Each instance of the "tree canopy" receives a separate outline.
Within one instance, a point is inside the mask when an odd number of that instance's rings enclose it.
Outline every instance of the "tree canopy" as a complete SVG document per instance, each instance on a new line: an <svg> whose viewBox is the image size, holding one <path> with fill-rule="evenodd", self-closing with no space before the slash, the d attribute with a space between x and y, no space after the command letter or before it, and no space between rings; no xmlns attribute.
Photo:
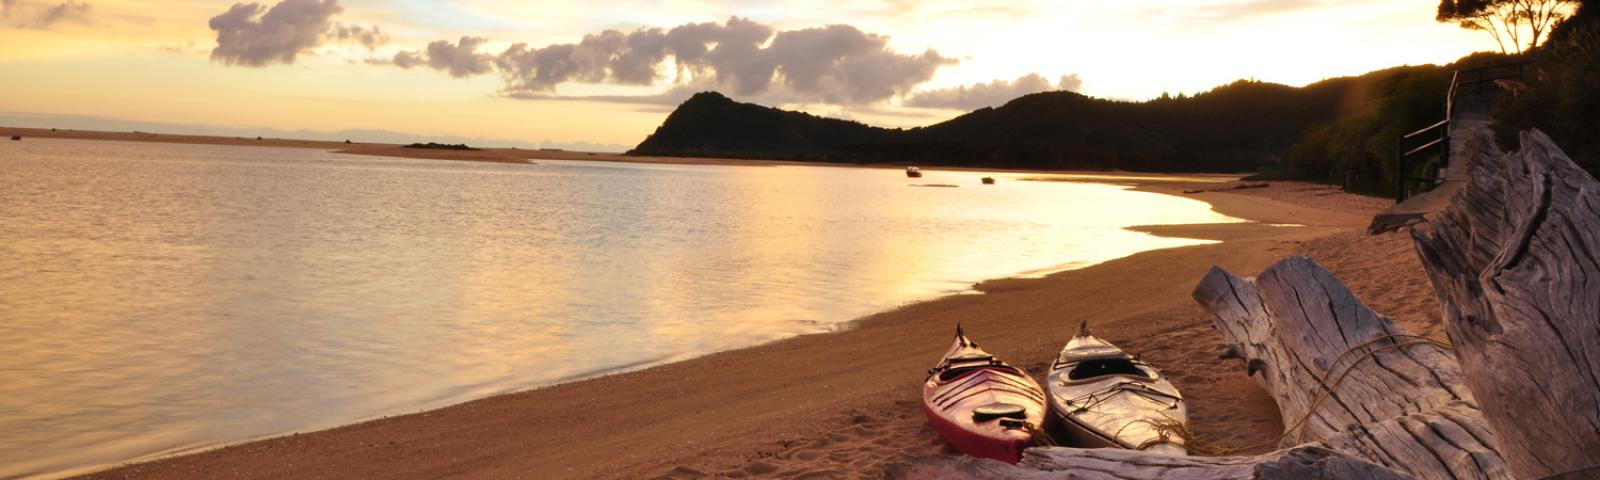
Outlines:
<svg viewBox="0 0 1600 480"><path fill-rule="evenodd" d="M1443 22L1458 22L1464 28L1484 31L1490 34L1500 47L1502 53L1521 53L1535 49L1547 38L1552 29L1570 14L1572 9L1581 2L1577 0L1441 0L1438 9L1437 20Z"/></svg>

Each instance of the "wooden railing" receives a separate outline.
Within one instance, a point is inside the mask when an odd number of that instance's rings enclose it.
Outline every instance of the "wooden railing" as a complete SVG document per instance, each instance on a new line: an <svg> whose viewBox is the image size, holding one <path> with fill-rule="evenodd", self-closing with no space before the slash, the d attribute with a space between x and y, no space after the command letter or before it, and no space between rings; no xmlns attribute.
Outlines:
<svg viewBox="0 0 1600 480"><path fill-rule="evenodd" d="M1523 76L1526 61L1506 64L1455 71L1446 94L1445 118L1439 122L1404 135L1397 139L1396 203L1403 201L1409 196L1412 185L1427 191L1442 181L1450 160L1450 130L1456 114L1458 100L1463 97L1478 97L1499 92L1494 81ZM1410 159L1436 153L1439 160L1437 166L1417 176L1410 175Z"/></svg>

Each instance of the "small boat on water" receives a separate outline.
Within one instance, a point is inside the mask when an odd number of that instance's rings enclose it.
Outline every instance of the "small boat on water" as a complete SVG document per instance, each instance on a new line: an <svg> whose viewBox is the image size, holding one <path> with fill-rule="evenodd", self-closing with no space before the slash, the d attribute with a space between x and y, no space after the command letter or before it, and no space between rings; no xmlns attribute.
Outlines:
<svg viewBox="0 0 1600 480"><path fill-rule="evenodd" d="M23 138L19 135L15 135L11 136L11 141L19 141Z"/></svg>
<svg viewBox="0 0 1600 480"><path fill-rule="evenodd" d="M1068 445L1089 448L1123 448L1174 456L1185 456L1188 452L1184 438L1177 434L1187 423L1186 406L1179 392L1158 370L1108 342L1092 335L1084 322L1076 336L1069 341L1053 364L1047 380L1050 400L1050 415L1056 438Z"/></svg>
<svg viewBox="0 0 1600 480"><path fill-rule="evenodd" d="M1047 409L1044 392L1036 382L1019 368L1003 363L968 339L958 325L953 345L935 368L931 369L924 387L924 408L930 423L945 440L964 454L1014 463L1019 462L1023 450L1034 445L1033 431L1043 422Z"/></svg>
<svg viewBox="0 0 1600 480"><path fill-rule="evenodd" d="M919 178L923 176L919 168L914 166L906 167L906 176L910 178Z"/></svg>
<svg viewBox="0 0 1600 480"><path fill-rule="evenodd" d="M995 184L995 179L992 177L983 177L981 180L982 184L988 185L992 185Z"/></svg>

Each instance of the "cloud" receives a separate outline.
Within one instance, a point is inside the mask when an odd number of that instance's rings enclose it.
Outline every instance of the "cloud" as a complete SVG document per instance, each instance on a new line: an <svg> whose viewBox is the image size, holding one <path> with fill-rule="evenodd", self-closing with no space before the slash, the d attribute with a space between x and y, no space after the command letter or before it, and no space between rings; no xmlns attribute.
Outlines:
<svg viewBox="0 0 1600 480"><path fill-rule="evenodd" d="M977 83L973 85L926 91L916 93L906 99L903 105L918 108L935 108L969 110L1001 105L1015 98L1034 93L1053 90L1078 91L1082 85L1082 80L1075 74L1062 76L1056 84L1052 85L1049 80L1037 73L1029 73L1013 81L997 80L987 83Z"/></svg>
<svg viewBox="0 0 1600 480"><path fill-rule="evenodd" d="M309 51L322 43L324 36L333 25L330 19L343 11L336 0L284 0L269 8L257 3L236 3L227 11L210 19L208 27L218 32L217 45L211 52L211 58L225 64L258 67L274 63L292 64L298 55Z"/></svg>
<svg viewBox="0 0 1600 480"><path fill-rule="evenodd" d="M426 65L437 70L446 71L453 77L461 78L491 72L494 62L494 57L487 54L481 54L476 51L486 40L479 37L463 36L455 44L442 40L431 42L423 52L402 51L393 56L392 64L407 69L417 66Z"/></svg>
<svg viewBox="0 0 1600 480"><path fill-rule="evenodd" d="M386 61L379 59L368 59L366 63L375 64L391 63L402 68L408 69L413 67L427 64L427 60L423 53L406 51L401 51L396 54L391 61Z"/></svg>
<svg viewBox="0 0 1600 480"><path fill-rule="evenodd" d="M335 24L328 30L327 36L332 39L359 44L370 51L390 41L390 36L375 25L368 27L364 27L354 24Z"/></svg>
<svg viewBox="0 0 1600 480"><path fill-rule="evenodd" d="M6 26L23 29L48 29L60 23L69 21L86 24L91 7L88 2L68 0L57 3L42 2L33 2L25 0L0 0L0 21Z"/></svg>
<svg viewBox="0 0 1600 480"><path fill-rule="evenodd" d="M890 98L932 78L937 68L955 62L929 50L920 55L901 55L887 48L887 37L866 33L848 25L831 25L826 27L782 32L778 33L765 51L782 76L782 83L795 93L815 97L824 103L841 104L866 104Z"/></svg>
<svg viewBox="0 0 1600 480"><path fill-rule="evenodd" d="M724 26L713 23L686 24L666 31L658 28L642 29L629 33L613 30L587 35L578 43L531 47L524 43L514 44L498 56L496 64L503 75L505 93L524 97L551 92L558 85L565 82L610 83L629 85L651 85L661 77L660 68L669 54L674 58L679 70L677 81L683 81L685 74L698 75L713 74L741 91L762 90L770 83L771 67L764 67L751 58L760 54L760 45L774 34L771 28L749 20L732 18Z"/></svg>
<svg viewBox="0 0 1600 480"><path fill-rule="evenodd" d="M631 99L624 97L596 97L636 103L656 103L690 90L720 89L736 96L774 103L824 103L844 105L866 105L909 92L911 88L932 78L937 68L956 62L931 49L919 54L901 54L888 47L889 38L845 25L782 31L749 19L734 17L722 23L690 23L668 29L644 28L628 32L608 30L584 36L579 42L536 47L517 42L492 57L492 67L502 78L502 94L514 98L553 98L557 86L568 82L641 86L652 86L665 79L674 87L666 93ZM431 42L425 52L402 52L389 63L406 68L424 63L458 77L490 72L482 62L487 54L476 53L484 40L469 36L454 46L444 41Z"/></svg>
<svg viewBox="0 0 1600 480"><path fill-rule="evenodd" d="M261 67L274 63L291 64L299 57L328 42L344 42L357 44L371 50L390 41L390 36L378 27L335 23L332 19L344 11L337 0L283 0L270 7L258 3L236 3L225 12L210 19L208 26L217 33L217 46L211 50L211 59L230 65Z"/></svg>

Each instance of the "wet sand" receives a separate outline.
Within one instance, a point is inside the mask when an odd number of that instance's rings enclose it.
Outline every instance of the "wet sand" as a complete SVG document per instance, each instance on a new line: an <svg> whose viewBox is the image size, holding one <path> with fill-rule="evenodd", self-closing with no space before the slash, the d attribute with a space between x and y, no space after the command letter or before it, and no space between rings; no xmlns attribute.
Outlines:
<svg viewBox="0 0 1600 480"><path fill-rule="evenodd" d="M1438 308L1405 234L1362 235L1366 222L1389 201L1340 193L1325 186L1274 182L1270 187L1185 194L1184 190L1220 190L1228 185L1149 180L1137 182L1140 189L1208 201L1221 213L1265 223L1140 227L1150 233L1220 240L1224 243L1152 251L1039 279L1003 279L975 285L982 294L956 295L872 315L841 332L804 336L643 370L488 398L432 411L380 419L320 432L294 434L99 472L91 478L704 478L879 478L882 465L908 455L951 451L927 426L918 401L925 373L947 346L956 322L992 353L1039 376L1080 320L1088 320L1097 333L1163 368L1189 399L1192 430L1221 446L1239 448L1273 439L1282 429L1273 401L1244 374L1242 364L1217 359L1221 338L1210 328L1208 315L1189 298L1194 285L1213 264L1250 277L1282 257L1297 253L1309 255L1335 272L1369 305L1418 333L1443 338L1436 319Z"/></svg>

